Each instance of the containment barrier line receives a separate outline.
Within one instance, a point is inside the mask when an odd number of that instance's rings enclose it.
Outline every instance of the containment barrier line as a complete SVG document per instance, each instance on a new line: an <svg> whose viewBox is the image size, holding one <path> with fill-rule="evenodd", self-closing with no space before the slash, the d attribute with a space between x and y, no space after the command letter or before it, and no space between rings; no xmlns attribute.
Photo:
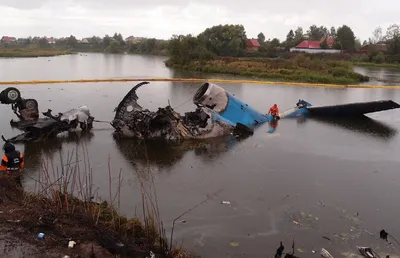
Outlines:
<svg viewBox="0 0 400 258"><path fill-rule="evenodd" d="M119 78L115 79L86 79L64 80L42 80L20 81L0 81L0 85L12 85L35 84L45 84L68 83L93 83L116 82L136 82L140 81L159 82L196 82L200 83L204 82L221 83L240 83L253 84L276 85L285 85L289 86L310 87L333 88L372 88L379 89L377 88L388 89L400 89L400 85L389 86L375 85L348 85L330 84L308 83L285 82L273 81L247 80L221 79L210 79L188 78Z"/></svg>

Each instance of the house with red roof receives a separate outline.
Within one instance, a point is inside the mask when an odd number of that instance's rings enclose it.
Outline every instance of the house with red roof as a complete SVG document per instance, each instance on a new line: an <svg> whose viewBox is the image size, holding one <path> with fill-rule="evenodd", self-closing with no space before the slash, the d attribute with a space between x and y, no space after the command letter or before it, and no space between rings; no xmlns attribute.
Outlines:
<svg viewBox="0 0 400 258"><path fill-rule="evenodd" d="M375 51L383 53L386 53L388 50L388 45L384 43L378 43L376 44L368 44L361 47L360 52L371 53Z"/></svg>
<svg viewBox="0 0 400 258"><path fill-rule="evenodd" d="M4 43L12 44L16 44L17 40L15 37L5 36L4 35L1 39L1 42Z"/></svg>
<svg viewBox="0 0 400 258"><path fill-rule="evenodd" d="M260 46L260 44L257 39L248 39L246 42L246 50L249 51L258 51L258 50Z"/></svg>
<svg viewBox="0 0 400 258"><path fill-rule="evenodd" d="M317 53L340 53L341 51L342 50L331 49L335 42L335 39L330 37L328 38L323 38L320 40L305 40L303 41L298 45L293 48L290 49L291 52L298 52ZM328 48L322 48L321 43L323 43L326 39L327 47Z"/></svg>

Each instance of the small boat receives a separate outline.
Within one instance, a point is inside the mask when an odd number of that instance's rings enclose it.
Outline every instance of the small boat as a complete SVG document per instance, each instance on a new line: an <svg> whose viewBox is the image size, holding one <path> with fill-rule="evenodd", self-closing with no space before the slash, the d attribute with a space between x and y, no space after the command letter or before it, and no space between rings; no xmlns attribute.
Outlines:
<svg viewBox="0 0 400 258"><path fill-rule="evenodd" d="M379 254L378 256L370 247L361 247L357 246L358 251L359 249L360 255L361 253L364 257L371 258L379 258Z"/></svg>

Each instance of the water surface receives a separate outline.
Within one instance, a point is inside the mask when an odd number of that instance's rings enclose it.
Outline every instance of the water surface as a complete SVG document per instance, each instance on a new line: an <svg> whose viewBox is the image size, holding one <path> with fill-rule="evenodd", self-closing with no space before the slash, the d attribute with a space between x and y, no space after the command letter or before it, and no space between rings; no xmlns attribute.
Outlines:
<svg viewBox="0 0 400 258"><path fill-rule="evenodd" d="M398 132L400 126L399 109L370 115L370 119L357 121L302 119L281 120L274 134L268 133L270 127L265 123L253 136L240 141L231 137L212 140L195 147L190 144L175 146L149 142L145 147L132 140L116 141L112 136L112 129L107 123L97 124L89 135L74 134L42 143L33 143L17 145L25 152L27 172L24 182L26 187L32 187L41 169L52 161L55 167L59 164L59 149L65 156L76 148L81 152L83 147L87 148L94 173L94 183L101 198L109 200L108 161L110 156L113 181L117 181L120 171L124 180L121 192L121 211L128 216L140 213L141 203L138 174L148 179L147 163L155 177L158 202L162 218L168 230L174 218L214 193L222 190L218 195L182 218L187 223L178 223L175 230L175 239L191 250L206 257L269 257L283 240L288 251L295 236L297 248L301 248L305 253L296 253L301 257L312 257L311 251L326 248L337 258L341 252L355 250L356 245L385 246L376 236L383 227L395 236L400 236L400 225L397 221L400 210L396 204L400 191L399 161L400 139ZM127 55L80 54L76 55L44 58L0 59L0 80L25 80L142 77L182 77L186 74L172 71L164 66L162 57ZM316 105L332 104L385 99L391 99L400 103L400 92L392 89L333 89L284 86L228 83L220 85L258 110L265 111L276 102L282 110L291 108L300 97ZM58 112L86 104L97 119L111 121L114 108L135 83L85 83L86 84L18 85L24 97L38 99L41 111L49 109ZM154 110L169 103L180 113L195 109L190 99L200 85L195 83L156 82L141 87L138 93L141 106ZM0 126L3 135L10 137L20 132L10 129L8 121L14 117L10 107L3 105L0 117L3 122ZM230 242L238 242L240 246L232 247ZM322 236L328 236L332 241L324 240ZM230 205L221 204L225 199Z"/></svg>

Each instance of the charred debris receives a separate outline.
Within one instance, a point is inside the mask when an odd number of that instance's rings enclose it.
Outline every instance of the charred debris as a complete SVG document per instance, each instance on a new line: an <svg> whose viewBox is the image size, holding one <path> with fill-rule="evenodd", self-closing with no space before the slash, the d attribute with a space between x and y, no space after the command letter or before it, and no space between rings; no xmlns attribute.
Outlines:
<svg viewBox="0 0 400 258"><path fill-rule="evenodd" d="M132 88L126 95L115 110L115 116L111 124L115 130L114 135L118 137L124 137L140 139L161 139L179 142L186 139L204 139L229 135L244 136L253 135L252 125L246 125L238 121L232 121L220 115L221 107L228 104L228 93L218 86L205 83L197 92L193 99L197 107L194 111L185 113L183 116L178 113L169 105L156 111L152 111L142 108L137 102L139 98L136 93L137 89L150 82L141 82ZM82 106L56 115L50 110L41 114L45 117L40 117L38 102L34 99L23 99L18 88L9 87L0 92L0 103L10 105L18 120L11 120L9 125L24 132L8 139L2 136L3 141L16 142L34 141L49 137L54 137L60 133L76 129L79 125L83 131L91 130L94 122L100 122L95 120L86 106ZM205 100L206 92L210 93L210 89L212 89L210 96ZM242 108L243 112L247 111Z"/></svg>
<svg viewBox="0 0 400 258"><path fill-rule="evenodd" d="M42 113L44 117L42 118L39 117L39 111L38 102L34 99L23 99L19 90L13 87L9 87L0 92L0 103L3 104L11 105L13 111L19 120L11 120L9 124L13 127L23 131L24 132L7 140L3 135L2 137L3 141L16 143L17 142L27 142L49 137L54 137L60 133L75 129L79 126L82 130L87 131L91 130L93 126L94 118L90 115L90 111L85 105L78 108L69 110L65 112L54 115L50 109L47 111Z"/></svg>
<svg viewBox="0 0 400 258"><path fill-rule="evenodd" d="M203 139L233 134L240 136L244 136L254 134L252 129L240 123L235 124L221 116L213 109L218 103L213 106L205 105L196 99L203 89L201 87L193 99L197 107L195 111L185 113L183 116L178 113L169 105L154 112L147 109L143 109L137 102L139 98L136 93L137 89L142 86L150 82L142 82L133 87L123 99L115 110L116 114L111 124L115 129L115 137L123 137L143 139L155 139L159 138L174 141L181 141L187 139Z"/></svg>
<svg viewBox="0 0 400 258"><path fill-rule="evenodd" d="M259 112L219 86L215 84L207 82L201 85L193 97L193 102L196 106L195 110L181 115L168 105L155 111L151 111L139 105L137 91L140 87L150 82L140 82L131 89L124 97L115 110L114 119L110 123L114 129L114 136L118 138L133 138L146 140L159 139L176 142L194 139L206 139L231 135L242 138L253 134L255 129L266 122L276 123L278 119L311 116L316 118L321 117L347 117L352 119L361 117L365 118L365 114L375 112L400 108L399 104L389 100L326 106L313 106L302 99L293 107L281 113L276 117ZM18 89L10 87L0 92L0 103L5 104L11 104L12 109L19 119L18 121L10 121L11 126L20 129L23 133L7 140L12 142L23 141L32 141L55 136L59 133L75 129L79 126L84 131L91 130L94 122L105 122L96 120L85 105L53 116L52 110L42 113L44 117L39 118L38 102L34 99L23 99Z"/></svg>

